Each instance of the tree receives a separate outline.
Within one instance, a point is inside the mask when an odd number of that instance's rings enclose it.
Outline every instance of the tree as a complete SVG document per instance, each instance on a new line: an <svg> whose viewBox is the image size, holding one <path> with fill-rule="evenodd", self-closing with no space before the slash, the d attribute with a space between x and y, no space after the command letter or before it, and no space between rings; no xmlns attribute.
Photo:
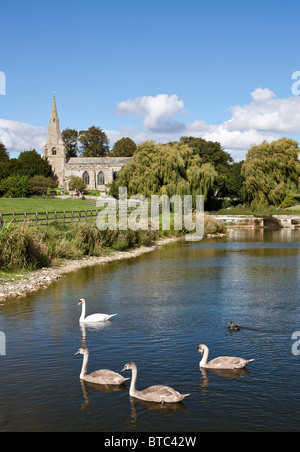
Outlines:
<svg viewBox="0 0 300 452"><path fill-rule="evenodd" d="M226 183L229 176L230 168L230 164L233 163L233 160L229 153L223 150L219 142L206 141L204 138L189 137L181 137L180 141L185 144L192 148L195 154L199 155L203 164L205 163L209 163L213 165L218 175L214 183L214 189L215 193L219 196L227 196L227 190Z"/></svg>
<svg viewBox="0 0 300 452"><path fill-rule="evenodd" d="M115 157L132 157L137 147L135 143L131 138L127 137L123 137L115 143L111 152L110 151L110 156Z"/></svg>
<svg viewBox="0 0 300 452"><path fill-rule="evenodd" d="M11 159L6 162L0 162L0 180L4 179L10 176L27 176L31 178L37 175L41 175L45 177L53 177L52 169L50 165L47 160L43 159L35 150L31 150L22 152L17 159Z"/></svg>
<svg viewBox="0 0 300 452"><path fill-rule="evenodd" d="M62 133L62 138L66 151L66 157L68 158L77 157L79 151L78 146L78 131L75 129L66 128Z"/></svg>
<svg viewBox="0 0 300 452"><path fill-rule="evenodd" d="M43 176L38 175L28 180L28 186L29 194L32 195L41 195L46 194L48 189L54 189L57 185L51 177L45 178L47 177Z"/></svg>
<svg viewBox="0 0 300 452"><path fill-rule="evenodd" d="M81 177L71 176L69 185L69 189L72 190L76 190L76 192L81 193L85 191L87 187L86 183L84 181Z"/></svg>
<svg viewBox="0 0 300 452"><path fill-rule="evenodd" d="M1 141L0 144L0 163L4 163L9 161L10 157L9 158L9 153L7 152L7 148L5 146Z"/></svg>
<svg viewBox="0 0 300 452"><path fill-rule="evenodd" d="M103 157L108 155L109 149L109 140L105 132L100 129L100 127L92 126L89 129L80 131L79 134L79 141L81 144L80 149L80 153L82 157Z"/></svg>
<svg viewBox="0 0 300 452"><path fill-rule="evenodd" d="M137 146L137 149L130 162L122 168L118 175L114 185L114 190L118 187L127 187L129 196L139 194L149 197L153 194L161 195L166 194L170 197L175 194L184 195L198 195L202 194L207 198L208 193L216 178L217 174L213 167L210 163L203 164L199 155L195 155L192 149L184 143L170 143L165 145L151 141L147 141Z"/></svg>
<svg viewBox="0 0 300 452"><path fill-rule="evenodd" d="M18 174L27 176L30 178L36 175L41 175L47 177L52 177L52 169L50 164L38 153L34 149L29 151L25 151L20 154L18 158L19 169L17 171Z"/></svg>
<svg viewBox="0 0 300 452"><path fill-rule="evenodd" d="M244 176L242 174L242 169L244 162L245 161L240 161L242 162L235 162L230 165L230 170L227 178L226 185L226 189L229 197L234 198L236 198L242 200L244 196L243 188L245 180Z"/></svg>
<svg viewBox="0 0 300 452"><path fill-rule="evenodd" d="M252 146L247 153L245 162L242 168L242 173L245 178L244 187L246 198L251 204L253 209L266 207L271 205L279 206L287 196L299 192L299 179L300 173L299 150L298 143L292 139L282 138L271 143L265 141L260 145Z"/></svg>

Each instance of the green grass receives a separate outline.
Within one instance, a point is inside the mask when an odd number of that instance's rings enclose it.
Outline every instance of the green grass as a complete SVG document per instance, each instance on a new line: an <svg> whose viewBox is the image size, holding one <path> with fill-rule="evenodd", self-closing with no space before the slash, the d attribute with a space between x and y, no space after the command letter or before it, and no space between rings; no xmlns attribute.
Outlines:
<svg viewBox="0 0 300 452"><path fill-rule="evenodd" d="M24 271L20 272L20 270L18 270L4 271L0 270L0 284L2 284L4 282L16 280L22 280L27 279L26 274L27 276L27 271Z"/></svg>
<svg viewBox="0 0 300 452"><path fill-rule="evenodd" d="M84 210L88 209L89 210L93 208L92 206L89 206L87 200L72 199L68 199L64 200L60 199L34 198L0 198L0 213L4 214L17 213L26 213L43 212L47 211L51 212L60 211Z"/></svg>
<svg viewBox="0 0 300 452"><path fill-rule="evenodd" d="M291 213L294 214L292 213L298 212L300 215L300 205L295 205L297 206L293 206L286 209L286 211Z"/></svg>

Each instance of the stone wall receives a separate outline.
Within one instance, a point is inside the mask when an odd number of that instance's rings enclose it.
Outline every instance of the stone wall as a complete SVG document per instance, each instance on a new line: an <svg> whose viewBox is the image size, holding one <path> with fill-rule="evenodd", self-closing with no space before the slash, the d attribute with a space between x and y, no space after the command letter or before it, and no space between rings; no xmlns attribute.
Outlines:
<svg viewBox="0 0 300 452"><path fill-rule="evenodd" d="M130 161L130 158L103 157L93 158L82 158L78 157L76 158L71 158L66 164L64 170L64 185L67 190L69 190L69 183L72 175L86 179L88 189L93 190L106 191L106 187L114 180L116 174L121 170L124 165Z"/></svg>
<svg viewBox="0 0 300 452"><path fill-rule="evenodd" d="M286 228L295 229L300 228L300 215L267 215L263 216L245 215L238 216L228 215L212 215L216 220L224 222L229 228L240 228L257 229L261 228L270 229L275 229Z"/></svg>

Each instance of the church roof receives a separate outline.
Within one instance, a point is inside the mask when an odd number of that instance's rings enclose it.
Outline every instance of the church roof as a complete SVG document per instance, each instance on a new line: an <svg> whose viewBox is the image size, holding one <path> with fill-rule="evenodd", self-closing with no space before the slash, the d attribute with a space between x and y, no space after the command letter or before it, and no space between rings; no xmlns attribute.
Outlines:
<svg viewBox="0 0 300 452"><path fill-rule="evenodd" d="M131 157L78 157L74 157L69 159L67 165L69 166L76 165L81 164L79 165L84 165L99 164L103 165L108 164L108 165L117 164L117 165L122 164L122 165L128 163L131 159Z"/></svg>

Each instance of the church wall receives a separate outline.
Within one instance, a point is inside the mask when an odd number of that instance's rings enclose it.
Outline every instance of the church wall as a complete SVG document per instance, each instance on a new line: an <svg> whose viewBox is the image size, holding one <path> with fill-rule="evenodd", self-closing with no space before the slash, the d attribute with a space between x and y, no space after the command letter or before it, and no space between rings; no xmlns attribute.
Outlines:
<svg viewBox="0 0 300 452"><path fill-rule="evenodd" d="M87 185L88 189L95 190L105 191L107 185L109 185L114 179L114 174L120 171L124 165L130 161L130 158L71 158L65 166L64 170L65 184L65 188L69 191L69 182L72 175L74 176L83 178L84 174L88 175L89 182ZM104 177L104 184L98 184L100 183Z"/></svg>

